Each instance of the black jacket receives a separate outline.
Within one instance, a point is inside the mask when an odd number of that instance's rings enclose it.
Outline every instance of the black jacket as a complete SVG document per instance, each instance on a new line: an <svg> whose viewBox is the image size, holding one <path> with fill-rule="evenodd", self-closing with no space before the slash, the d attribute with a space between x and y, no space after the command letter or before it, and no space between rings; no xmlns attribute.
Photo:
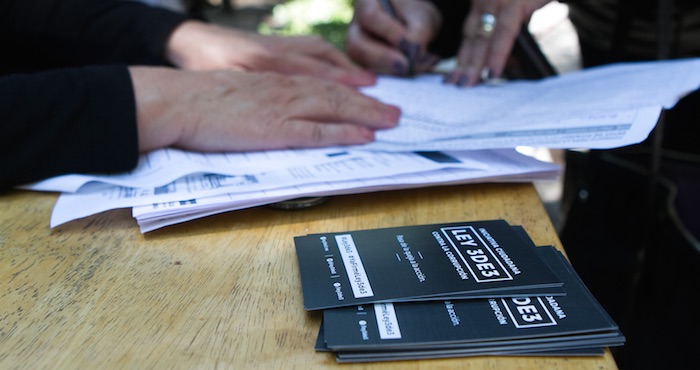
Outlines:
<svg viewBox="0 0 700 370"><path fill-rule="evenodd" d="M0 110L0 190L54 176L69 173L109 172L128 171L136 165L138 158L138 145L134 96L127 65L167 65L164 55L164 47L171 32L185 19L183 15L147 6L139 2L118 0L0 0Z"/></svg>

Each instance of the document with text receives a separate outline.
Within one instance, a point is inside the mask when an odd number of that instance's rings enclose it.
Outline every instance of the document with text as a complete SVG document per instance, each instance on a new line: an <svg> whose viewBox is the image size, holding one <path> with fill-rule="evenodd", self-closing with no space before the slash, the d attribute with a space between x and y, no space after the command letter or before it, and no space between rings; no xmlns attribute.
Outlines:
<svg viewBox="0 0 700 370"><path fill-rule="evenodd" d="M290 169L233 176L206 174L193 174L155 188L136 188L93 183L76 193L64 193L59 197L51 217L51 227L112 209L134 207L136 213L147 219L149 213L154 214L160 227L177 222L174 213L185 214L195 211L198 217L202 217L201 211L204 207L210 214L277 202L303 196L342 194L423 186L481 181L532 181L536 179L555 179L559 172L559 166L534 159L512 150L489 150L481 151L414 153L384 153L380 156L372 156L373 160L350 155L345 159L333 159L328 162L296 167ZM149 209L153 212L137 212L136 209ZM168 214L168 220L162 219Z"/></svg>
<svg viewBox="0 0 700 370"><path fill-rule="evenodd" d="M439 75L427 75L409 79L390 77L380 77L376 85L363 89L364 93L385 102L399 106L403 110L398 128L380 131L375 142L360 147L367 150L405 151L410 150L453 150L499 148L513 148L519 146L535 146L553 148L580 148L603 149L620 147L638 143L646 139L656 124L663 108L670 108L683 96L700 87L700 58L660 62L626 63L588 69L534 81L515 81L493 86L487 85L465 88L443 84Z"/></svg>

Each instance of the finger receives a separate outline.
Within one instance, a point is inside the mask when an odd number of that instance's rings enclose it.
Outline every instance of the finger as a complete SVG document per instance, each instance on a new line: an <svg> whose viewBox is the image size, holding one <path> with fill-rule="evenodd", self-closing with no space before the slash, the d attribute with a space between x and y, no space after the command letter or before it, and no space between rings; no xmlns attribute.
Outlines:
<svg viewBox="0 0 700 370"><path fill-rule="evenodd" d="M338 82L354 87L367 86L373 85L376 81L376 76L358 67L348 68L340 67L328 61L303 54L291 54L286 56L283 60L276 60L271 62L270 69L274 70L281 73L291 75L307 75Z"/></svg>
<svg viewBox="0 0 700 370"><path fill-rule="evenodd" d="M346 54L342 52L334 46L324 40L320 36L312 35L308 35L302 36L289 37L285 39L288 51L300 54L304 54L328 61L329 62L340 67L351 69L357 67Z"/></svg>
<svg viewBox="0 0 700 370"><path fill-rule="evenodd" d="M352 23L356 23L364 32L372 35L374 39L381 40L398 48L399 43L405 38L407 30L400 20L394 17L383 10L378 1L374 0L360 0L355 7L355 12Z"/></svg>
<svg viewBox="0 0 700 370"><path fill-rule="evenodd" d="M429 44L434 38L440 28L442 22L442 18L438 10L430 2L406 2L399 8L401 12L401 17L406 27L407 31L405 38L411 42L416 44L423 50L427 50Z"/></svg>
<svg viewBox="0 0 700 370"><path fill-rule="evenodd" d="M348 30L348 35L347 54L354 60L361 65L377 73L390 74L402 76L408 74L408 61L404 55L397 49L373 38L369 35L363 32L356 26L351 25Z"/></svg>
<svg viewBox="0 0 700 370"><path fill-rule="evenodd" d="M522 15L517 7L502 7L497 17L498 23L492 36L491 44L485 62L485 66L489 71L489 77L498 77L502 74L516 38L523 23Z"/></svg>
<svg viewBox="0 0 700 370"><path fill-rule="evenodd" d="M351 123L329 122L321 122L302 119L292 119L285 122L276 130L275 134L276 140L270 143L277 148L294 147L320 147L340 145L355 145L369 143L375 139L375 134L374 130L366 127Z"/></svg>
<svg viewBox="0 0 700 370"><path fill-rule="evenodd" d="M343 85L309 78L296 80L304 89L296 89L297 94L286 99L287 104L278 105L275 109L280 109L280 116L293 117L318 121L347 122L353 123L376 129L394 127L398 122L400 114L400 109L394 106L384 104L353 89Z"/></svg>
<svg viewBox="0 0 700 370"><path fill-rule="evenodd" d="M399 48L406 57L409 64L409 74L421 73L429 71L433 64L437 62L433 55L428 52L430 42L434 39L441 25L441 16L434 6L428 2L405 2L401 9L404 21L408 31L406 39L401 41Z"/></svg>
<svg viewBox="0 0 700 370"><path fill-rule="evenodd" d="M471 12L465 23L463 31L463 40L457 55L458 63L458 67L456 71L445 80L449 83L454 83L460 86L470 86L478 83L481 71L484 65L490 42L489 35L482 30L481 16L484 12Z"/></svg>
<svg viewBox="0 0 700 370"><path fill-rule="evenodd" d="M298 63L303 63L307 65L305 69L302 64L299 67L304 69L309 74L344 83L356 87L373 85L376 81L375 75L360 67L356 64L344 53L332 45L323 41L320 37L312 36L300 41L298 48L292 49L299 58ZM315 71L319 73L312 73Z"/></svg>

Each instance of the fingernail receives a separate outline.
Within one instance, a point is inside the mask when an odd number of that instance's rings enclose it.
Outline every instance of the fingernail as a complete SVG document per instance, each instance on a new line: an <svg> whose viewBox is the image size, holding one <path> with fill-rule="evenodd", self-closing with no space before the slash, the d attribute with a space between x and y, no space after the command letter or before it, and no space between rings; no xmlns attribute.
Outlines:
<svg viewBox="0 0 700 370"><path fill-rule="evenodd" d="M408 68L406 64L401 61L398 60L394 62L392 66L393 72L395 75L404 76L408 73Z"/></svg>
<svg viewBox="0 0 700 370"><path fill-rule="evenodd" d="M391 124L392 127L397 124L400 118L401 114L401 110L399 107L392 105L387 105L388 108L385 110L385 114L387 119Z"/></svg>
<svg viewBox="0 0 700 370"><path fill-rule="evenodd" d="M457 73L454 71L451 72L446 74L443 78L443 83L448 83L446 84L454 83L456 80Z"/></svg>
<svg viewBox="0 0 700 370"><path fill-rule="evenodd" d="M366 85L372 85L376 83L376 77L377 76L372 73L364 71L360 71L359 73L358 71L358 77L361 82L362 83Z"/></svg>
<svg viewBox="0 0 700 370"><path fill-rule="evenodd" d="M418 44L412 43L405 39L401 39L399 43L399 49L406 58L408 63L407 70L407 75L413 75L415 72L415 65L419 58L422 53L421 49Z"/></svg>
<svg viewBox="0 0 700 370"><path fill-rule="evenodd" d="M419 50L419 46L416 44L409 41L405 39L401 39L399 42L399 50L411 60L415 60L418 54Z"/></svg>
<svg viewBox="0 0 700 370"><path fill-rule="evenodd" d="M371 142L375 140L375 133L372 129L363 128L363 129L360 133L361 138L362 142L360 143L367 143Z"/></svg>
<svg viewBox="0 0 700 370"><path fill-rule="evenodd" d="M470 80L470 76L468 74L464 73L462 73L461 75L460 73L458 80L457 79L456 84L458 87L462 87L467 86Z"/></svg>

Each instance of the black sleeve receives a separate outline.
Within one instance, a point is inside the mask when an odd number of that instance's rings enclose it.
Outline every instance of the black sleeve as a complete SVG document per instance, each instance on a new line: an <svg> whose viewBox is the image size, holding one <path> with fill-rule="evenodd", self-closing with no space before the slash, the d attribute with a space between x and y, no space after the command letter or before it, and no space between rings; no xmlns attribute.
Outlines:
<svg viewBox="0 0 700 370"><path fill-rule="evenodd" d="M21 71L33 71L51 68L114 63L152 65L168 64L164 56L164 48L171 33L186 17L180 14L163 9L148 6L136 1L114 0L5 0L0 3L0 44L3 48L3 56L0 60L0 74Z"/></svg>
<svg viewBox="0 0 700 370"><path fill-rule="evenodd" d="M163 65L168 63L164 57L165 45L173 30L186 18L182 15L133 1L117 0L5 0L0 2L0 44L3 50L0 60L0 178L0 190L62 174L94 172L120 172L132 169L138 161L138 144L134 95L127 64Z"/></svg>
<svg viewBox="0 0 700 370"><path fill-rule="evenodd" d="M49 71L25 75L17 74L0 78L0 186L0 190L54 176L68 173L117 172L131 170L138 162L138 145L133 88L127 67L114 65Z"/></svg>
<svg viewBox="0 0 700 370"><path fill-rule="evenodd" d="M469 11L471 1L467 0L430 0L439 10L443 18L442 27L437 36L430 45L430 50L444 58L455 56L462 40L463 29L463 25Z"/></svg>

